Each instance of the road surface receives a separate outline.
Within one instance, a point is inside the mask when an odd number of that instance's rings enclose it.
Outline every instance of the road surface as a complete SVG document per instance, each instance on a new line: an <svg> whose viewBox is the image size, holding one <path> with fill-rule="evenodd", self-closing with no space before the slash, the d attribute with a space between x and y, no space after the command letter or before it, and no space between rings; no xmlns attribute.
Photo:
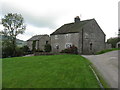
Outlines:
<svg viewBox="0 0 120 90"><path fill-rule="evenodd" d="M113 52L104 53L106 54L96 55L81 55L84 57L90 60L93 64L103 77L111 88L118 88L118 51L111 51Z"/></svg>

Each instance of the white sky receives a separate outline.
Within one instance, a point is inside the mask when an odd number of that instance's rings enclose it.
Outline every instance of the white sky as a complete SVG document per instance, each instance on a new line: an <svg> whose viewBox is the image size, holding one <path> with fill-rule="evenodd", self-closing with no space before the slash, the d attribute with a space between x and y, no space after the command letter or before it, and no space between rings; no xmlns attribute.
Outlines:
<svg viewBox="0 0 120 90"><path fill-rule="evenodd" d="M120 0L3 0L1 1L0 2L0 6L2 9L1 14L0 12L0 16L2 19L4 15L11 12L14 13L20 13L24 17L25 23L27 26L27 28L24 34L23 35L19 35L18 38L22 40L26 40L30 38L35 35L44 34L50 34L58 28L64 24L73 22L75 16L80 16L81 20L83 20L95 18L98 23L104 32L105 32L106 36L107 39L111 37L113 37L117 36L118 30L118 1ZM0 30L4 29L3 28L1 24L0 26Z"/></svg>

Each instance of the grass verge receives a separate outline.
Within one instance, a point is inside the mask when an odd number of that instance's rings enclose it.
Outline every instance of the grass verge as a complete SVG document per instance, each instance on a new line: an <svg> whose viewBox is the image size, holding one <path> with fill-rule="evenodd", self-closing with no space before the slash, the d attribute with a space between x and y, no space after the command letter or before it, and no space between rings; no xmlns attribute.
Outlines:
<svg viewBox="0 0 120 90"><path fill-rule="evenodd" d="M120 50L120 48L111 48L113 49L109 49L103 50L101 51L96 53L96 55L102 54L108 52L118 50Z"/></svg>
<svg viewBox="0 0 120 90"><path fill-rule="evenodd" d="M90 61L90 65L93 69L97 75L97 76L99 79L104 88L110 88L110 87L104 79L102 75L92 63ZM86 58L85 58L85 59L89 60ZM83 56L83 58L84 58L84 57Z"/></svg>
<svg viewBox="0 0 120 90"><path fill-rule="evenodd" d="M49 56L37 56L27 57L23 57L7 58L3 59L3 88L100 88L98 83L93 73L89 67L90 63L91 64L88 60L81 56L77 55L53 55Z"/></svg>
<svg viewBox="0 0 120 90"><path fill-rule="evenodd" d="M91 66L93 68L99 79L104 88L110 88L110 87L104 79L102 75L100 73L95 67L92 63Z"/></svg>

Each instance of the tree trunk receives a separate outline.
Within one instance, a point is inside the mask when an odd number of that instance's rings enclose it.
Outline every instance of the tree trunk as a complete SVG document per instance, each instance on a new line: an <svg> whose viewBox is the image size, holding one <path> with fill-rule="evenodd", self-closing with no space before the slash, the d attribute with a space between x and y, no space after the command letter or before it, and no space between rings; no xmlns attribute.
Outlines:
<svg viewBox="0 0 120 90"><path fill-rule="evenodd" d="M14 37L12 41L13 47L13 56L16 56L16 38Z"/></svg>

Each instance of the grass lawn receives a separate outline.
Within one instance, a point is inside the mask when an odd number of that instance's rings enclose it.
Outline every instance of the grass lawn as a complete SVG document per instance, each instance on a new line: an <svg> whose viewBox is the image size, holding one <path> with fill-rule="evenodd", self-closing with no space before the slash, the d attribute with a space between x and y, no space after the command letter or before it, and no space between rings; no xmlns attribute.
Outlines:
<svg viewBox="0 0 120 90"><path fill-rule="evenodd" d="M120 48L113 48L111 49L102 50L102 51L96 53L96 55L106 53L111 51L120 50Z"/></svg>
<svg viewBox="0 0 120 90"><path fill-rule="evenodd" d="M2 59L0 59L0 90L2 90Z"/></svg>
<svg viewBox="0 0 120 90"><path fill-rule="evenodd" d="M98 82L97 81L93 73L89 67L89 64L91 64L88 60L78 55L52 55L50 56L40 56L24 57L6 58L2 60L3 62L3 80L2 85L3 83L3 88L99 88Z"/></svg>

